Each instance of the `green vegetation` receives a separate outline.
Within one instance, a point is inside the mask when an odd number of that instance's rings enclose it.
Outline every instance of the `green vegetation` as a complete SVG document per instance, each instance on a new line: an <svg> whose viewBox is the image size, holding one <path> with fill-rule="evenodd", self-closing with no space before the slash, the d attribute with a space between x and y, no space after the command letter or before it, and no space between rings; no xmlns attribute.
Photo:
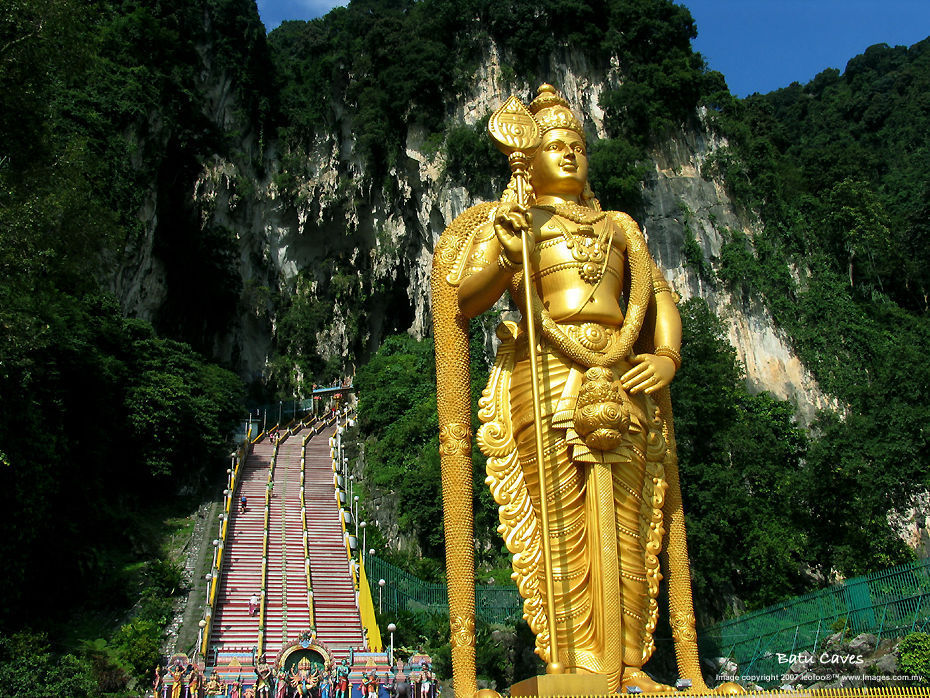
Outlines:
<svg viewBox="0 0 930 698"><path fill-rule="evenodd" d="M9 637L0 636L0 682L3 686L3 695L18 698L43 695L63 695L85 698L98 695L98 684L94 679L89 665L71 653L55 657L50 651L47 636L18 633Z"/></svg>
<svg viewBox="0 0 930 698"><path fill-rule="evenodd" d="M444 115L450 101L470 88L478 65L493 42L501 54L504 72L532 82L550 80L548 58L571 49L582 53L595 69L606 71L615 56L625 77L622 85L603 94L602 104L608 111L609 142L596 147L593 181L612 207L638 208L640 172L636 163L647 158L646 146L689 121L702 96L727 92L721 75L705 70L703 59L689 47L697 31L687 9L668 0L598 0L582 3L571 0L395 0L388 2L357 0L311 22L285 22L269 36L271 54L281 86L282 138L289 147L302 151L314 136L333 132L344 104L350 105L355 152L367 166L373 182L401 161L408 131L413 127L444 134L448 156L447 173L479 195L496 196L501 161L483 134L483 127L447 126Z"/></svg>
<svg viewBox="0 0 930 698"><path fill-rule="evenodd" d="M162 543L174 527L164 522L187 514L197 501L177 496L182 489L198 492L224 467L228 436L244 405L242 380L192 348L206 349L238 297L230 267L230 233L188 216L189 182L179 182L223 135L206 128L195 96L199 59L195 44L206 39L201 10L185 2L95 2L16 0L0 9L0 144L0 475L0 550L6 571L0 580L0 679L5 695L124 695L132 680L152 672L181 582L179 570ZM147 198L160 212L154 246L171 282L164 314L155 324L125 317L110 289L118 287L117 268L137 250L145 234L138 216ZM224 8L248 6L245 2L210 2L220 26ZM186 254L176 254L182 238Z"/></svg>
<svg viewBox="0 0 930 698"><path fill-rule="evenodd" d="M739 202L760 217L765 228L751 240L732 233L720 253L718 276L735 291L764 302L822 388L839 401L838 411L825 412L814 425L815 438L797 475L797 487L808 493L811 504L805 515L811 550L818 567L855 575L907 560L910 554L887 526L887 511L907 507L914 493L927 486L925 423L930 414L926 352L930 344L930 325L927 314L926 142L927 114L922 102L930 80L930 41L908 48L877 45L850 61L845 74L827 69L806 86L797 85L744 100L723 100L716 120L733 147L718 155L716 165Z"/></svg>
<svg viewBox="0 0 930 698"><path fill-rule="evenodd" d="M444 548L435 384L435 359L432 340L417 341L404 334L388 337L368 364L359 369L355 382L359 395L359 427L365 448L367 498L376 493L395 498L401 529L416 539L423 554L435 562L430 566L382 552L386 559L430 581L444 575ZM484 480L484 458L475 446L473 450L476 532L479 566L486 575L510 567L497 533L497 511ZM478 324L474 322L471 337L473 422L477 428L477 400L486 383L488 372L484 356L483 337Z"/></svg>
<svg viewBox="0 0 930 698"><path fill-rule="evenodd" d="M680 306L683 321L682 366L671 386L683 493L686 509L689 551L693 564L694 596L706 618L721 617L727 598L738 598L756 608L808 590L811 582L804 577L804 568L817 566L808 542L815 536L803 514L812 503L797 476L808 448L807 437L794 421L794 407L768 394L750 394L745 385L741 367L719 321L701 300L692 300Z"/></svg>
<svg viewBox="0 0 930 698"><path fill-rule="evenodd" d="M912 633L903 639L897 648L899 659L898 665L900 674L924 677L919 685L930 685L930 634L924 633Z"/></svg>
<svg viewBox="0 0 930 698"><path fill-rule="evenodd" d="M507 184L508 171L503 157L493 144L487 130L490 115L471 126L463 125L450 127L447 132L445 143L446 153L445 175L455 182L464 186L474 195L490 200L499 198Z"/></svg>

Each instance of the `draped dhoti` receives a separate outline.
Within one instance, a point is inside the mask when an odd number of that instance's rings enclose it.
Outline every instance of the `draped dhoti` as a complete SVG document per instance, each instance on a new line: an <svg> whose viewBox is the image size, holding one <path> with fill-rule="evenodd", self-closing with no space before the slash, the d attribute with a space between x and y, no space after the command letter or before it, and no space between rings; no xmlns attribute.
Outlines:
<svg viewBox="0 0 930 698"><path fill-rule="evenodd" d="M483 402L496 397L498 410L508 409L509 429L513 454L503 454L501 449L487 449L489 481L501 507L502 531L514 556L514 575L526 600L524 613L537 636L537 651L547 662L549 647L546 614L546 575L551 574L556 613L558 660L568 671L607 674L611 690L617 690L625 667L640 667L652 655L659 579L658 558L663 534L661 508L665 485L663 467L666 449L660 414L649 396L618 393L624 419L619 438L607 449L592 447L579 433L576 417L580 395L590 386L592 374L542 341L539 354L539 388L551 559L549 568L539 548L532 556L502 529L516 530L518 520L541 515L531 375L525 342L515 341L503 344ZM623 361L612 369L615 378L630 368ZM525 500L522 513L505 512ZM616 400L619 382L600 381L611 386ZM536 525L537 539L543 529Z"/></svg>

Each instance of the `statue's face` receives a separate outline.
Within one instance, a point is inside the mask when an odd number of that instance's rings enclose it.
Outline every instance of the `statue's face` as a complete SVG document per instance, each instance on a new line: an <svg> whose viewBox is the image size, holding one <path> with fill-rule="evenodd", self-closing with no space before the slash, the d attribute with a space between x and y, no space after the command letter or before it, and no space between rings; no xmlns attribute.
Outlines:
<svg viewBox="0 0 930 698"><path fill-rule="evenodd" d="M531 182L537 196L544 195L579 196L584 189L588 172L588 164L585 145L580 135L573 130L558 128L543 133L542 141L531 162L530 169Z"/></svg>

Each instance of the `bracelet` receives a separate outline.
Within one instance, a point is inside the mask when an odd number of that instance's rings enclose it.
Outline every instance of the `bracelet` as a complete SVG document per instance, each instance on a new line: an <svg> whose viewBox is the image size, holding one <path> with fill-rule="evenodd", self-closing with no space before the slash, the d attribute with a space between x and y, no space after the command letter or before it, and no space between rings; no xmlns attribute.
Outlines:
<svg viewBox="0 0 930 698"><path fill-rule="evenodd" d="M510 272L514 272L521 268L521 265L515 263L509 260L506 255L502 250L498 257L498 264L499 268L505 271Z"/></svg>
<svg viewBox="0 0 930 698"><path fill-rule="evenodd" d="M682 366L682 358L680 352L667 345L663 345L656 348L652 353L657 356L662 356L671 359L675 365L676 371Z"/></svg>

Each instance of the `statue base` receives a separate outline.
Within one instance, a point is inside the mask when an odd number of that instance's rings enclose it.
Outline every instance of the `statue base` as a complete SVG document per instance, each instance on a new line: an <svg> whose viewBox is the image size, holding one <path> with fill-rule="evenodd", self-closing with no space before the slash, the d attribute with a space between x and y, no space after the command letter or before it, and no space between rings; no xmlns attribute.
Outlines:
<svg viewBox="0 0 930 698"><path fill-rule="evenodd" d="M513 685L510 690L511 697L534 696L604 696L610 693L606 676L598 674L578 673L567 673L565 674L548 674L536 676L519 682Z"/></svg>

